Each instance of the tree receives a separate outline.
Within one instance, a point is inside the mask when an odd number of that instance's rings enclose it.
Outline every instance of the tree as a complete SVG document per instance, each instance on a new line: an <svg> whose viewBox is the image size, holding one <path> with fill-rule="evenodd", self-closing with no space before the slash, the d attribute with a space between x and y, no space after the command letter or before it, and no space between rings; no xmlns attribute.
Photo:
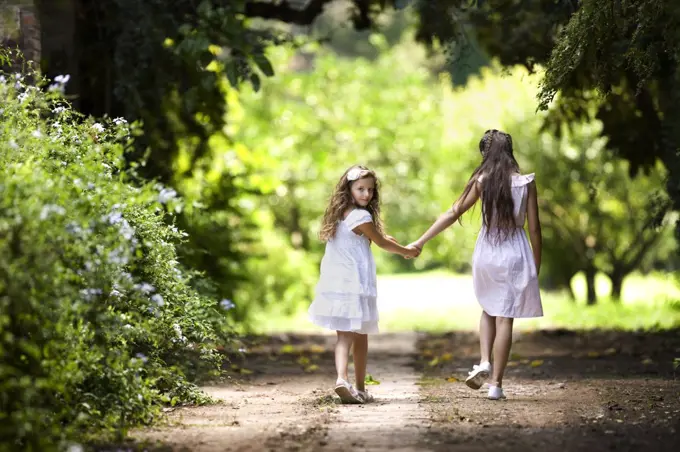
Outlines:
<svg viewBox="0 0 680 452"><path fill-rule="evenodd" d="M574 125L559 138L543 135L543 149L534 156L542 177L551 183L541 189L540 202L546 228L545 248L550 250L545 259L547 271L562 283L567 282L579 271L583 271L586 279L588 304L596 304L595 277L598 272L604 272L612 281L612 299L619 300L624 278L633 271L639 269L662 249L671 248L673 241L668 237L665 221L669 206L668 199L662 189L666 171L659 165L633 177L629 175L629 163L622 159L611 159L606 138L599 137L602 123L594 122ZM663 227L653 227L662 223Z"/></svg>
<svg viewBox="0 0 680 452"><path fill-rule="evenodd" d="M609 136L613 150L629 160L633 172L642 167L652 167L657 159L661 159L668 171L666 189L674 210L680 209L680 64L680 3L670 0L613 1L583 0L578 11L573 15L561 34L549 60L540 98L542 108L547 108L558 92L557 104L558 120L582 117L587 113L587 100L595 89L605 96L598 115L603 121L605 134ZM676 223L676 233L680 238L680 223Z"/></svg>

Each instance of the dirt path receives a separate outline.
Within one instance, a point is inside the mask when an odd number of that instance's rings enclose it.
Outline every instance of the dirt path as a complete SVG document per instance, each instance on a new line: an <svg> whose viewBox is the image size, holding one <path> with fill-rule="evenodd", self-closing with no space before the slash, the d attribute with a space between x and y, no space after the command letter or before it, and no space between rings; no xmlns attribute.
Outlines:
<svg viewBox="0 0 680 452"><path fill-rule="evenodd" d="M507 402L492 402L485 399L485 391L470 391L462 382L469 367L477 358L477 337L469 333L453 333L445 335L387 334L371 338L369 371L381 384L369 387L378 402L359 406L339 405L332 392L333 377L332 336L284 336L249 339L245 356L231 358L231 379L204 389L222 402L215 406L178 409L169 413L167 426L132 433L138 440L159 441L173 450L206 451L428 451L473 451L496 450L526 452L548 450L680 450L680 384L673 377L673 358L680 355L680 333L676 332L642 335L619 333L576 334L571 332L525 333L518 335L506 381Z"/></svg>
<svg viewBox="0 0 680 452"><path fill-rule="evenodd" d="M132 433L135 438L152 443L160 442L174 450L207 451L320 450L418 450L422 429L429 424L429 414L418 402L418 376L414 369L417 336L413 334L378 335L371 340L369 372L381 383L368 388L376 397L375 403L360 406L339 404L332 391L334 376L332 351L334 340L333 336L283 336L264 342L260 339L253 342L242 360L237 358L232 360L232 379L223 384L204 387L205 391L221 401L219 405L178 409L169 413L167 426Z"/></svg>
<svg viewBox="0 0 680 452"><path fill-rule="evenodd" d="M497 402L485 400L486 390L471 391L462 382L470 365L478 359L477 335L463 333L429 336L420 341L420 368L424 375L422 396L426 401L434 423L427 440L430 450L483 451L487 450L528 452L549 450L570 451L647 451L680 451L680 382L676 380L673 368L673 358L680 355L680 332L638 334L634 333L553 331L519 334L514 344L511 360L504 383L508 400Z"/></svg>

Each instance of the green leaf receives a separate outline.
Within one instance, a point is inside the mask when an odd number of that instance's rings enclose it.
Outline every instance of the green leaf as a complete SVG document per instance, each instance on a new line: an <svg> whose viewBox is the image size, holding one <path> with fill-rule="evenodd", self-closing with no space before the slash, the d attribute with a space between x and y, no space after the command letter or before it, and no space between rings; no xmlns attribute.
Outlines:
<svg viewBox="0 0 680 452"><path fill-rule="evenodd" d="M371 374L367 374L365 377L364 381L366 385L379 385L380 383L380 381L374 379L372 375Z"/></svg>
<svg viewBox="0 0 680 452"><path fill-rule="evenodd" d="M252 57L258 67L266 76L270 77L274 75L274 70L270 62L267 57L263 54L256 54Z"/></svg>

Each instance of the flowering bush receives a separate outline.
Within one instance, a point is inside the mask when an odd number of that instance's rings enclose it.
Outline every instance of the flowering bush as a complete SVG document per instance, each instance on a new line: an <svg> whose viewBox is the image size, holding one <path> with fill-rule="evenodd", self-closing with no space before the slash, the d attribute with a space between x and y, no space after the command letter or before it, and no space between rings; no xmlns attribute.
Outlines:
<svg viewBox="0 0 680 452"><path fill-rule="evenodd" d="M234 306L229 300L218 301L199 295L190 285L194 276L179 265L175 247L185 234L172 225L173 213L182 210L182 202L171 189L137 179L133 168L125 168L124 150L137 131L122 118L95 121L75 113L61 95L68 76L30 87L22 74L0 74L0 243L0 448L44 450L85 438L87 434L119 433L132 425L154 421L162 404L200 403L207 400L190 381L201 371L218 371L220 361L214 346L225 339L224 311Z"/></svg>

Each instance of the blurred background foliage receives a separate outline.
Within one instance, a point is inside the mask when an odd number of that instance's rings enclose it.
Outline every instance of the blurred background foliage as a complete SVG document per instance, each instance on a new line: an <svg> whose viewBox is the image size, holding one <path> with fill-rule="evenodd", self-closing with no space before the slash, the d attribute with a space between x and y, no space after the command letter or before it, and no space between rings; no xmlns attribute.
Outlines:
<svg viewBox="0 0 680 452"><path fill-rule="evenodd" d="M12 440L38 449L55 441L82 438L84 431L120 432L130 425L153 422L163 404L206 402L193 384L205 375L219 376L220 350L238 348L237 333L298 328L313 294L324 245L317 238L321 217L334 184L348 166L359 163L375 169L380 177L386 231L404 244L418 237L458 196L479 159L478 140L488 127L510 132L523 173L536 172L544 234L544 264L541 279L547 318L529 327L672 327L680 324L678 230L678 108L680 44L676 34L680 8L671 0L646 0L622 11L614 0L469 1L313 0L296 2L177 0L170 9L163 0L79 0L74 32L78 50L75 63L46 57L38 63L46 81L6 52L2 56L0 121L1 207L0 348L12 364L2 368L3 423ZM411 307L385 322L389 329L470 327L478 314L469 303L441 315L440 307L470 299L470 258L479 226L479 207L429 245L418 260L407 261L376 249L383 304L406 302ZM48 24L47 2L36 2ZM63 74L76 69L70 82Z"/></svg>

